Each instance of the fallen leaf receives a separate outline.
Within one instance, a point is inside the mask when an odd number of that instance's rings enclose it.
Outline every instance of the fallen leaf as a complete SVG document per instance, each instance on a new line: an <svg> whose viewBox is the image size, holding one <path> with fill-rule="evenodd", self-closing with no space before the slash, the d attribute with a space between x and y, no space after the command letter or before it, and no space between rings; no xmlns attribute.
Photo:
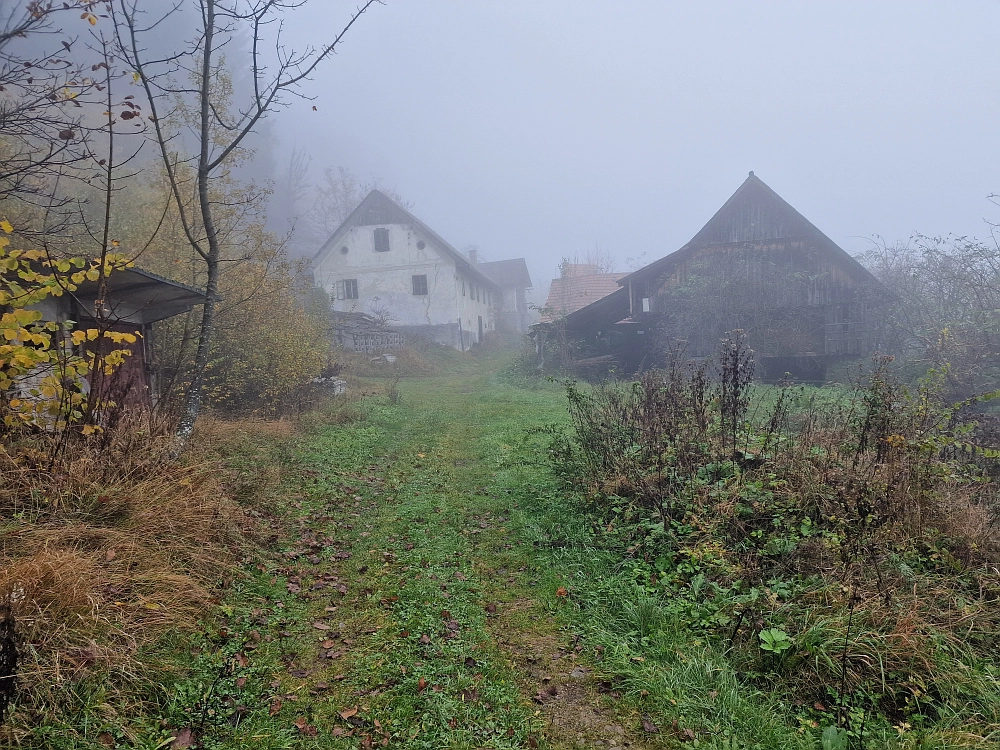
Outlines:
<svg viewBox="0 0 1000 750"><path fill-rule="evenodd" d="M358 706L354 706L345 709L339 712L342 719L346 720L354 716L358 713Z"/></svg>
<svg viewBox="0 0 1000 750"><path fill-rule="evenodd" d="M497 610L497 606L492 603L486 605L484 609L489 614L496 614Z"/></svg>
<svg viewBox="0 0 1000 750"><path fill-rule="evenodd" d="M110 733L105 731L98 734L97 739L98 742L105 747L110 748L114 748L116 744L114 737Z"/></svg>
<svg viewBox="0 0 1000 750"><path fill-rule="evenodd" d="M659 728L647 717L642 717L642 726L643 730L649 733L659 733Z"/></svg>
<svg viewBox="0 0 1000 750"><path fill-rule="evenodd" d="M308 724L306 717L299 716L294 722L294 726L304 735L312 737L316 736L319 733L315 726Z"/></svg>
<svg viewBox="0 0 1000 750"><path fill-rule="evenodd" d="M426 678L420 677L418 681L418 692L420 692L424 690L427 686L427 683L425 679Z"/></svg>
<svg viewBox="0 0 1000 750"><path fill-rule="evenodd" d="M420 636L419 641L420 643L425 645L430 644L431 640L429 636L425 634L424 634Z"/></svg>
<svg viewBox="0 0 1000 750"><path fill-rule="evenodd" d="M312 624L312 627L318 630L327 631L331 629L331 625L318 621Z"/></svg>
<svg viewBox="0 0 1000 750"><path fill-rule="evenodd" d="M108 549L105 556L108 563L115 559L116 555L116 551L113 549Z"/></svg>
<svg viewBox="0 0 1000 750"><path fill-rule="evenodd" d="M269 715L273 716L277 715L280 711L283 704L281 699L275 698L271 703L269 710Z"/></svg>
<svg viewBox="0 0 1000 750"><path fill-rule="evenodd" d="M329 639L327 639L320 642L320 647L324 649L331 649L336 645L336 641Z"/></svg>
<svg viewBox="0 0 1000 750"><path fill-rule="evenodd" d="M556 591L556 597L564 598L568 596L568 591L565 587L559 586Z"/></svg>
<svg viewBox="0 0 1000 750"><path fill-rule="evenodd" d="M170 746L171 750L179 750L194 747L195 741L193 730L189 727L185 727L175 733Z"/></svg>

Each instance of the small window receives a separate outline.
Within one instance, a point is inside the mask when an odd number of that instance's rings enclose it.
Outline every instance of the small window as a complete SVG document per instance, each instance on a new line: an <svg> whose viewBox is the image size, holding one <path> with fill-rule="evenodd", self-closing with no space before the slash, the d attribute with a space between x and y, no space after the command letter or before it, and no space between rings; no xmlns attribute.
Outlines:
<svg viewBox="0 0 1000 750"><path fill-rule="evenodd" d="M464 279L462 281L462 297L466 296L466 285Z"/></svg>
<svg viewBox="0 0 1000 750"><path fill-rule="evenodd" d="M426 275L412 275L412 281L413 295L428 295L427 277Z"/></svg>
<svg viewBox="0 0 1000 750"><path fill-rule="evenodd" d="M359 299L358 287L358 283L356 279L346 279L344 282L344 299Z"/></svg>
<svg viewBox="0 0 1000 750"><path fill-rule="evenodd" d="M424 241L422 240L418 240L416 244L417 249L419 250L423 250L426 246Z"/></svg>
<svg viewBox="0 0 1000 750"><path fill-rule="evenodd" d="M343 246L342 246L340 250L341 254L345 255L349 253L349 249L347 245Z"/></svg>
<svg viewBox="0 0 1000 750"><path fill-rule="evenodd" d="M374 248L376 252L389 252L390 248L389 241L389 230L385 228L376 228L374 231Z"/></svg>

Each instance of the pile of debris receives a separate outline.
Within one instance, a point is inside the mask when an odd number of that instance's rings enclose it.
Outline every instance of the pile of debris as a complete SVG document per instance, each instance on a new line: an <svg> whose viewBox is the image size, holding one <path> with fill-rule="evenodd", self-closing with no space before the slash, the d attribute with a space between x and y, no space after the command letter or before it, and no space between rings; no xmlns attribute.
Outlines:
<svg viewBox="0 0 1000 750"><path fill-rule="evenodd" d="M341 347L347 350L373 354L401 349L405 343L404 334L387 326L369 315L360 312L331 312L334 338Z"/></svg>

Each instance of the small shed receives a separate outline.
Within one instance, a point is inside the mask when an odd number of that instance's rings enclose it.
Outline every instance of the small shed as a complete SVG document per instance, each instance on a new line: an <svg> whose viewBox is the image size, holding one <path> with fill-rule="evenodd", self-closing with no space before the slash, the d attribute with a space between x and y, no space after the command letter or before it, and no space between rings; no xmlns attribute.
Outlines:
<svg viewBox="0 0 1000 750"><path fill-rule="evenodd" d="M45 299L40 307L44 319L62 322L73 321L84 327L92 327L98 319L111 330L141 334L135 344L117 344L115 348L128 348L131 352L121 367L101 385L103 397L131 407L151 408L159 396L151 363L152 327L154 323L189 311L206 300L205 291L138 268L134 267L115 271L106 278L107 293L103 302L99 302L100 282L83 281L74 292ZM103 304L102 315L97 314L97 304Z"/></svg>

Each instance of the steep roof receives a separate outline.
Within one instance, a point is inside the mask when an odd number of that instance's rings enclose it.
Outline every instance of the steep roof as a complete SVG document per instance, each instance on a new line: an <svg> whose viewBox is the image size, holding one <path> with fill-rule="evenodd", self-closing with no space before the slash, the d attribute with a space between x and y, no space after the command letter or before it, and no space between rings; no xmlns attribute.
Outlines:
<svg viewBox="0 0 1000 750"><path fill-rule="evenodd" d="M370 192L321 247L311 260L311 265L314 269L332 250L341 237L354 227L393 224L409 225L415 228L455 262L456 266L480 281L494 287L496 283L476 268L463 254L453 247L432 229L408 211L379 190L375 189Z"/></svg>
<svg viewBox="0 0 1000 750"><path fill-rule="evenodd" d="M811 239L838 259L858 277L875 283L874 277L859 263L782 198L751 171L745 181L708 222L690 241L678 250L622 278L619 283L623 285L638 278L659 275L694 255L701 247L749 242L763 242L782 239Z"/></svg>
<svg viewBox="0 0 1000 750"><path fill-rule="evenodd" d="M524 258L518 258L491 262L481 262L476 265L477 269L489 277L497 284L503 287L511 286L515 287L532 288L532 283Z"/></svg>

